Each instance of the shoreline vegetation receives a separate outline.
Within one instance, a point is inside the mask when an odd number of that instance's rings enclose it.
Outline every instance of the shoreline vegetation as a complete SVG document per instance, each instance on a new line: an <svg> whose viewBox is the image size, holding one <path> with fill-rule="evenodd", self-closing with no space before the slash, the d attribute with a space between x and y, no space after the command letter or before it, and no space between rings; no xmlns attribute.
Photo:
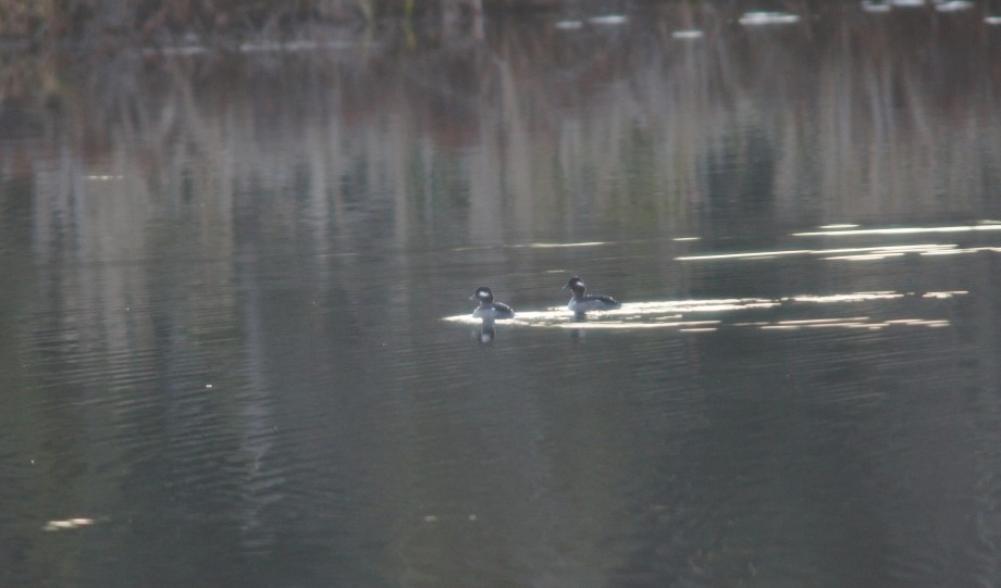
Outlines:
<svg viewBox="0 0 1001 588"><path fill-rule="evenodd" d="M218 43L251 37L284 38L310 29L329 30L352 30L372 28L382 19L391 18L411 23L433 20L450 23L478 18L484 14L555 11L571 6L561 0L178 0L0 0L0 42L7 46L33 46L53 42L157 45L197 38L202 42ZM571 5L576 8L590 4L610 8L609 2L578 2Z"/></svg>

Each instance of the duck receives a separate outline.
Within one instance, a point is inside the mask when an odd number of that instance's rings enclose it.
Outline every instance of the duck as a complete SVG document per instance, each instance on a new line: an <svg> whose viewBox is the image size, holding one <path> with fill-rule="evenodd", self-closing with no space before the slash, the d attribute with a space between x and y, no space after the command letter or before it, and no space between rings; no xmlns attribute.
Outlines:
<svg viewBox="0 0 1001 588"><path fill-rule="evenodd" d="M572 297L568 303L567 308L571 311L580 316L589 311L602 310L611 310L621 308L621 303L609 296L591 295L587 295L587 288L585 283L577 276L572 276L562 289L572 291Z"/></svg>
<svg viewBox="0 0 1001 588"><path fill-rule="evenodd" d="M509 319L514 318L515 314L513 309L509 306L501 302L495 302L493 293L489 287L482 286L478 288L470 299L478 301L479 304L472 314L473 318L480 318L485 322L491 322L498 319Z"/></svg>

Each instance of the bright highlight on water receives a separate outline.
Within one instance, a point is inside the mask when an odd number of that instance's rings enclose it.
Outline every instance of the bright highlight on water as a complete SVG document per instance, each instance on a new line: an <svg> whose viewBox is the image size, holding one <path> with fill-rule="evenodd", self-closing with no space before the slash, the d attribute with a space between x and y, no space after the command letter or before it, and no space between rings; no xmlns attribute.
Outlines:
<svg viewBox="0 0 1001 588"><path fill-rule="evenodd" d="M751 252L740 252L736 253L681 256L674 258L679 261L696 261L767 258L783 256L818 255L858 254L864 253L879 254L884 256L892 254L934 252L959 247L955 244L919 244L917 245L891 245L849 248L823 249L815 250L811 249L779 250Z"/></svg>
<svg viewBox="0 0 1001 588"><path fill-rule="evenodd" d="M76 517L74 518L59 520L52 520L46 523L42 530L51 532L52 531L57 531L70 530L89 526L95 523L94 519L86 517Z"/></svg>
<svg viewBox="0 0 1001 588"><path fill-rule="evenodd" d="M1001 231L1001 224L980 224L978 225L969 225L934 227L907 227L860 229L843 229L824 231L813 231L792 233L793 236L802 237L831 237L865 235L902 235L932 233L955 233L974 232Z"/></svg>
<svg viewBox="0 0 1001 588"><path fill-rule="evenodd" d="M769 12L764 11L760 12L749 12L744 14L739 20L740 24L747 26L773 25L782 24L793 24L799 22L800 18L798 15L778 12Z"/></svg>
<svg viewBox="0 0 1001 588"><path fill-rule="evenodd" d="M800 328L837 328L878 330L893 326L941 328L950 324L948 320L905 317L883 321L872 321L865 316L800 318L783 320L727 322L722 318L685 317L694 314L718 314L775 309L784 305L843 304L903 299L908 296L929 300L944 300L968 294L966 290L930 291L922 294L893 291L870 291L823 295L796 295L774 299L754 298L649 301L625 303L619 309L589 313L590 320L576 321L573 313L562 306L535 311L519 311L513 320L496 320L498 324L515 327L592 330L670 329L694 333L715 331L722 327L751 328L767 330L796 330ZM470 314L444 316L443 321L469 325L481 325L481 319Z"/></svg>

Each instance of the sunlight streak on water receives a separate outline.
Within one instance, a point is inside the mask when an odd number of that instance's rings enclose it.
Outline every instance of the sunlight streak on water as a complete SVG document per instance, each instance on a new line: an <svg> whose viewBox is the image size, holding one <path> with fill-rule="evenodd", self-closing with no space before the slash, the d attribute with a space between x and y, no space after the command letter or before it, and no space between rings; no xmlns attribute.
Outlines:
<svg viewBox="0 0 1001 588"><path fill-rule="evenodd" d="M497 320L497 324L522 327L603 330L699 327L719 324L719 320L700 320L688 321L666 320L679 318L678 316L668 317L649 317L654 320L637 320L637 315L622 317L617 320L598 320L602 315L606 316L611 313L593 312L588 315L596 320L575 321L573 313L565 310L550 309L552 310L518 312L514 319ZM456 315L443 318L444 321L470 325L481 325L481 320L468 315Z"/></svg>
<svg viewBox="0 0 1001 588"><path fill-rule="evenodd" d="M649 329L663 328L685 330L692 332L706 331L706 328L698 329L707 325L716 325L721 321L706 321L651 322L604 321L600 322L594 321L560 323L549 325L559 328L566 329L599 330L616 330ZM530 326L542 326L532 324Z"/></svg>
<svg viewBox="0 0 1001 588"><path fill-rule="evenodd" d="M77 517L75 518L60 520L54 520L48 521L42 530L51 532L52 531L57 531L70 530L93 525L95 521L94 519L86 517Z"/></svg>
<svg viewBox="0 0 1001 588"><path fill-rule="evenodd" d="M863 316L861 317L822 318L818 319L803 319L779 321L778 324L787 325L818 325L848 321L852 322L865 321L869 320L869 316Z"/></svg>
<svg viewBox="0 0 1001 588"><path fill-rule="evenodd" d="M703 38L704 34L701 30L677 30L672 32L672 38L676 39L687 40L692 40L699 39Z"/></svg>
<svg viewBox="0 0 1001 588"><path fill-rule="evenodd" d="M941 12L958 12L968 10L974 7L974 3L968 0L945 0L947 1L940 2L935 5L936 11Z"/></svg>
<svg viewBox="0 0 1001 588"><path fill-rule="evenodd" d="M829 260L838 260L861 261L876 261L903 256L905 254L899 252L895 253L876 253L870 254L850 255L825 257L822 259Z"/></svg>
<svg viewBox="0 0 1001 588"><path fill-rule="evenodd" d="M978 225L968 225L933 227L907 227L864 229L846 229L800 232L792 233L793 236L802 237L813 237L817 236L828 237L868 235L900 235L934 233L955 233L989 231L1001 231L1001 224L982 224Z"/></svg>
<svg viewBox="0 0 1001 588"><path fill-rule="evenodd" d="M881 330L893 326L940 328L948 327L951 323L944 319L923 319L917 318L895 319L884 321L870 321L868 317L852 317L841 319L821 319L798 321L780 321L773 323L755 324L760 330L792 331L806 329L850 329Z"/></svg>
<svg viewBox="0 0 1001 588"><path fill-rule="evenodd" d="M988 252L1001 253L1001 247L976 247L972 248L939 249L917 252L922 256L943 256L962 255L980 252ZM837 256L825 257L824 260L872 261L903 256L905 253L898 252L896 253L880 253Z"/></svg>
<svg viewBox="0 0 1001 588"><path fill-rule="evenodd" d="M355 43L346 41L329 41L321 42L308 39L302 39L285 42L248 42L242 43L239 47L239 51L243 53L285 53L304 52L335 49L340 50L355 48Z"/></svg>
<svg viewBox="0 0 1001 588"><path fill-rule="evenodd" d="M602 15L591 17L587 19L589 24L601 26L613 26L626 24L628 21L628 16L617 14L609 14L607 15Z"/></svg>
<svg viewBox="0 0 1001 588"><path fill-rule="evenodd" d="M564 21L559 21L554 24L554 28L561 30L577 30L583 28L584 22L577 20L566 20Z"/></svg>
<svg viewBox="0 0 1001 588"><path fill-rule="evenodd" d="M778 320L724 323L720 320L684 320L687 313L724 313L753 310L775 309L789 303L816 304L839 304L902 299L916 294L893 291L869 291L827 295L798 295L774 299L748 298L636 302L623 304L619 309L588 313L589 321L574 321L574 314L564 307L552 307L537 311L516 311L515 318L495 321L499 324L521 327L604 330L652 329L656 328L679 329L689 332L708 332L721 326L740 327L757 327L768 330L793 330L803 328L828 328L835 327L881 329L892 324L937 327L948 326L949 322L936 319L906 318L872 322L867 316L802 318ZM921 295L920 299L948 299L969 293L963 290L927 292ZM443 321L469 325L480 325L481 321L470 314L444 316Z"/></svg>
<svg viewBox="0 0 1001 588"><path fill-rule="evenodd" d="M961 255L959 254L966 254L980 252L1001 252L1001 247L978 247L974 248L969 248L946 250L941 250L921 252L921 256Z"/></svg>
<svg viewBox="0 0 1001 588"><path fill-rule="evenodd" d="M797 302L820 303L839 303L894 299L903 298L906 294L901 292L891 291L873 291L871 292L861 292L844 294L824 295L799 295L788 298L787 300Z"/></svg>
<svg viewBox="0 0 1001 588"><path fill-rule="evenodd" d="M861 4L861 7L863 11L871 13L885 13L890 11L892 7L888 4L877 2L872 2L868 0L864 0Z"/></svg>
<svg viewBox="0 0 1001 588"><path fill-rule="evenodd" d="M947 299L951 298L955 296L960 296L969 294L969 292L965 290L956 290L954 291L945 291L927 292L922 295L923 298L940 299Z"/></svg>
<svg viewBox="0 0 1001 588"><path fill-rule="evenodd" d="M744 14L739 20L740 24L747 26L754 26L798 23L800 19L799 15L777 12L749 12Z"/></svg>
<svg viewBox="0 0 1001 588"><path fill-rule="evenodd" d="M552 243L544 242L539 242L535 243L511 245L510 248L525 248L538 249L561 248L592 247L601 246L609 243L602 241L593 241L591 242Z"/></svg>
<svg viewBox="0 0 1001 588"><path fill-rule="evenodd" d="M900 254L912 252L919 253L931 251L940 251L958 247L956 244L921 244L917 245L891 245L864 247L812 250L808 249L764 251L758 252L744 252L724 254L714 254L683 256L676 257L675 260L682 261L702 261L736 259L760 259L783 256L844 254L867 253L882 255Z"/></svg>

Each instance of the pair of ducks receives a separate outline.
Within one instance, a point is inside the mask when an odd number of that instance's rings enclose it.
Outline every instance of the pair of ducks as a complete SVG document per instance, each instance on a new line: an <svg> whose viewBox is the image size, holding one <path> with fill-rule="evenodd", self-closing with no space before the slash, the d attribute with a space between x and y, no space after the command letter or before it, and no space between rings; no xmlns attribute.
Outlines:
<svg viewBox="0 0 1001 588"><path fill-rule="evenodd" d="M621 304L609 296L587 295L587 288L585 284L577 275L568 280L561 290L571 290L572 296L567 307L579 319L583 318L585 312L597 310L608 310L620 308ZM491 322L498 319L509 319L515 316L514 310L509 306L501 302L495 302L491 289L484 286L477 289L471 299L479 302L478 306L473 312L473 318L480 318L485 322Z"/></svg>

